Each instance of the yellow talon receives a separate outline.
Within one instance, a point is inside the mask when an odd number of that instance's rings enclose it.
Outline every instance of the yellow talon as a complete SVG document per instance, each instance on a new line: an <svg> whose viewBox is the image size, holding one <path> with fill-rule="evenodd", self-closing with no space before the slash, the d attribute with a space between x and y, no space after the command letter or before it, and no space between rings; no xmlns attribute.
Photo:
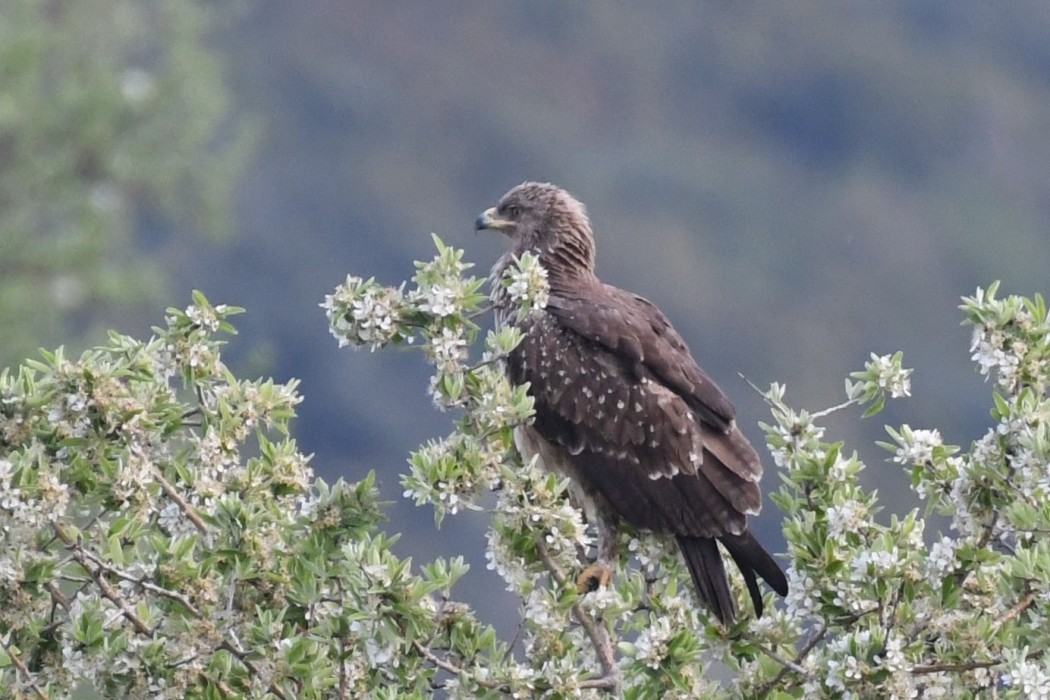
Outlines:
<svg viewBox="0 0 1050 700"><path fill-rule="evenodd" d="M608 585L611 581L613 573L612 568L604 564L598 563L594 563L585 568L579 575L576 580L577 588L578 593L582 595Z"/></svg>

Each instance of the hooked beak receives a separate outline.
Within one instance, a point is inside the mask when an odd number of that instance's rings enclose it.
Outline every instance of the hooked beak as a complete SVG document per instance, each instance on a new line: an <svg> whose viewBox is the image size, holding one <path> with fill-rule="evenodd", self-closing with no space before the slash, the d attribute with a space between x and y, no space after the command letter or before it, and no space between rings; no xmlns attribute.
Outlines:
<svg viewBox="0 0 1050 700"><path fill-rule="evenodd" d="M486 210L475 219L474 227L476 231L489 230L506 230L514 227L514 222L509 220L500 218L498 215L495 207Z"/></svg>

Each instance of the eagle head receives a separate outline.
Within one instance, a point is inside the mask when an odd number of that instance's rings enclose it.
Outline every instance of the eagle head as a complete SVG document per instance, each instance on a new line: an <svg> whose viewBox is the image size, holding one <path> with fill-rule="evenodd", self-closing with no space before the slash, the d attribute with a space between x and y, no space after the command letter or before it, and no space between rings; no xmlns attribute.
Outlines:
<svg viewBox="0 0 1050 700"><path fill-rule="evenodd" d="M550 275L592 272L594 263L594 240L585 206L565 190L550 183L526 182L513 188L500 198L496 206L489 208L475 219L475 230L499 230L511 239L515 256L529 250L538 256Z"/></svg>

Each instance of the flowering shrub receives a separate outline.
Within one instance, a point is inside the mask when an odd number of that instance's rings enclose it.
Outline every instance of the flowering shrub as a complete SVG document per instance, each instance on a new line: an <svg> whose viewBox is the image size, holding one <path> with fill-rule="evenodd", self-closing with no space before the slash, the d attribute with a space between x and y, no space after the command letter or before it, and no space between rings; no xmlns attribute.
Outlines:
<svg viewBox="0 0 1050 700"><path fill-rule="evenodd" d="M483 503L482 494L496 491L486 559L521 601L522 627L513 640L502 640L453 595L466 566L460 558L414 566L390 553L391 538L381 532L373 478L330 486L316 478L287 431L299 400L294 384L237 380L222 363L220 333L229 331L233 307L213 306L199 294L146 343L120 336L72 361L57 352L0 375L0 697L64 698L86 685L105 697L274 698L427 697L599 697L616 690L625 698L1049 696L1046 607L1050 593L1050 402L1050 326L1042 299L996 298L994 287L963 301L978 366L993 380L993 424L968 450L944 444L936 429L888 428L886 477L907 480L927 504L926 511L886 516L857 479L865 465L839 443L826 442L820 422L831 410L878 409L885 397L908 396L911 385L899 355L875 357L846 383L846 402L818 413L791 409L779 384L764 392L774 418L763 428L783 485L773 496L783 513L791 591L759 621L746 617L727 630L698 607L672 543L642 532L623 533L620 568L610 585L580 596L573 582L594 544L591 531L567 499L565 482L520 459L513 447L512 428L531 418L528 390L507 385L498 362L520 340L512 329L483 335L475 320L488 304L461 253L438 242L438 253L398 289L351 277L323 303L338 342L376 349L391 345L419 349L435 371L428 390L437 407L456 411L453 432L412 452L403 481L406 496L433 508L437 521ZM542 309L547 292L542 268L522 257L505 281L526 314ZM925 516L944 515L942 533Z"/></svg>
<svg viewBox="0 0 1050 700"><path fill-rule="evenodd" d="M918 697L996 692L1003 696L1050 697L1050 666L1040 650L1050 636L1041 608L1050 600L1050 550L1037 535L1050 533L1050 404L1045 393L1050 370L1050 324L1042 298L996 300L994 287L964 300L965 321L974 327L974 357L982 374L996 376L994 426L967 451L943 443L937 429L887 428L888 463L903 469L915 492L928 503L926 511L880 517L877 497L858 483L864 464L840 443L825 442L820 420L832 412L864 406L864 417L879 413L886 399L911 396L910 370L903 367L901 354L875 355L846 381L846 402L815 413L790 408L778 383L764 393L774 420L762 427L784 485L772 497L783 512L790 594L762 620L744 620L725 630L698 609L673 547L659 537L638 532L623 535L620 573L610 586L580 597L571 586L572 574L586 564L592 535L566 499L565 484L510 451L510 428L529 417L529 398L504 384L493 363L514 347L515 337L489 342L476 365L462 357L450 375L437 363L431 390L438 407L464 409L450 438L426 446L411 457L405 495L433 506L437 520L461 507L474 507L482 490L495 489L498 495L488 542L488 562L522 600L522 646L528 663L510 673L501 691L576 697L619 687L625 697ZM503 281L527 314L543 308L547 291L533 259L521 259ZM454 313L411 316L411 329L429 343L447 333L449 321L469 329L484 300L477 296ZM460 666L449 686L475 694L487 688L493 670ZM711 680L705 669L717 660L737 673L737 683L729 688ZM335 335L354 307L334 304L345 286L326 302ZM930 513L950 517L949 533L926 532ZM441 258L460 258L440 246L433 268L452 269ZM425 287L418 278L409 298L422 298ZM445 283L477 289L473 278Z"/></svg>

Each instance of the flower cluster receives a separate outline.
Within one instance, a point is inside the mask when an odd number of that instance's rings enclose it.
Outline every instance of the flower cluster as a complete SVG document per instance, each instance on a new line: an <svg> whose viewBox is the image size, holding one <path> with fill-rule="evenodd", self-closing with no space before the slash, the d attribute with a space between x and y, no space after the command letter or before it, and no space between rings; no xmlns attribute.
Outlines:
<svg viewBox="0 0 1050 700"><path fill-rule="evenodd" d="M939 431L935 430L913 430L907 425L903 425L899 433L888 428L888 431L898 446L892 460L905 466L912 465L922 466L934 459L935 450L942 447L943 443Z"/></svg>
<svg viewBox="0 0 1050 700"><path fill-rule="evenodd" d="M903 355L900 351L892 355L879 355L872 353L869 361L865 363L863 371L855 372L850 375L854 382L847 380L846 393L850 399L872 404L864 416L874 415L882 409L887 393L891 399L910 396L911 392L910 377L913 371L902 366Z"/></svg>
<svg viewBox="0 0 1050 700"><path fill-rule="evenodd" d="M332 294L326 296L322 305L329 320L331 333L336 337L341 347L350 344L356 347L366 345L373 350L406 337L407 331L404 326L406 303L401 290L382 286L373 279L366 280L358 277L348 276L345 283L336 288Z"/></svg>
<svg viewBox="0 0 1050 700"><path fill-rule="evenodd" d="M307 460L284 435L299 400L294 383L236 381L222 363L217 332L233 330L226 319L240 309L210 303L199 292L184 310L169 309L166 327L146 343L113 333L108 344L72 360L57 351L0 375L0 521L0 687L39 697L69 694L87 680L104 696L205 697L224 687L235 693L297 687L310 697L310 684L289 667L264 674L249 658L301 643L307 630L262 622L258 612L294 595L289 589L245 587L243 563L276 574L290 564L289 552L307 539L295 534L300 503L315 480ZM183 377L183 388L171 385L175 376Z"/></svg>
<svg viewBox="0 0 1050 700"><path fill-rule="evenodd" d="M1008 662L1008 670L1004 677L1004 681L1011 687L1019 691L1023 697L1033 700L1050 700L1050 661L1044 656L1037 660L1040 655L1032 654L1029 648L1025 647L1019 651L1007 654Z"/></svg>
<svg viewBox="0 0 1050 700"><path fill-rule="evenodd" d="M884 697L909 698L997 686L1031 690L1019 680L1019 668L1038 679L1031 653L1008 657L1016 639L1035 641L1042 622L1034 602L1047 596L1031 590L1029 582L1050 580L1050 555L1036 547L1034 533L1050 531L1039 508L1047 502L1047 403L1036 371L1008 385L1016 393L995 399L997 424L967 452L945 443L937 429L888 428L890 460L909 471L912 486L935 510L951 517L954 536L939 535L927 546L925 520L915 512L880 523L877 497L858 481L865 464L838 443L827 443L819 419L836 409L867 405L867 416L878 412L886 399L910 396L910 373L899 354L875 356L847 382L847 403L818 413L792 409L784 402L785 388L775 384L766 395L775 421L765 427L774 462L781 468L784 486L773 498L784 512L789 554L789 594L782 609L769 611L759 624L732 630L727 643L703 623L687 590L677 587L683 573L676 554L658 538L638 534L623 541L639 568L625 567L613 584L578 599L563 588L594 543L579 513L566 500L566 483L504 453L481 470L469 452L428 465L414 463L406 494L434 505L436 514L451 512L483 482L499 488L487 555L489 564L522 599L525 622L522 637L533 671L527 688L534 693L550 687L567 694L580 679L567 674L566 658L595 676L602 670L593 653L603 648L575 625L579 620L605 620L604 629L618 637L620 687L639 697L689 697L711 690L697 670L714 653L741 672L742 693L767 694L774 686L783 696ZM501 384L470 373L451 375L433 353L435 397L468 409L468 418L458 424L457 435L501 435L527 418L529 408L514 412ZM525 267L503 281L514 298L526 304L531 300ZM483 364L509 352L519 338L488 336ZM1042 334L1047 314L1037 305L1028 311L1026 333ZM940 642L933 650L915 630L936 630ZM467 481L443 478L464 464ZM1009 345L1015 353L1040 346L1031 342ZM1017 364L1039 370L1043 366L1030 356ZM1012 360L998 357L995 367L1011 366ZM498 454L507 441L486 447Z"/></svg>
<svg viewBox="0 0 1050 700"><path fill-rule="evenodd" d="M459 410L452 434L417 449L402 482L407 497L433 507L436 519L493 503L487 561L521 600L522 623L510 646L450 593L468 567L459 558L414 566L394 554L380 521L374 477L332 487L313 477L308 460L286 434L299 400L294 383L241 382L224 366L215 332L227 330L233 307L213 306L199 293L146 343L113 334L108 345L71 361L57 351L0 377L0 687L31 697L64 697L87 684L100 695L128 697L366 697L382 691L419 698L440 687L448 697L604 697L611 691L633 698L762 697L902 698L959 696L1050 697L1046 606L1050 599L1048 464L1050 460L1050 326L1042 300L994 299L994 288L964 302L967 317L992 349L977 356L978 367L997 372L990 428L966 449L944 444L937 429L889 428L888 467L951 524L944 534L917 512L884 516L876 495L860 483L865 464L842 444L827 442L821 420L832 411L865 405L873 414L887 397L908 395L910 374L899 355L875 357L848 382L846 403L817 413L790 408L780 384L765 392L773 420L763 428L784 485L772 497L783 512L790 592L782 604L767 599L765 616L723 627L699 608L671 539L637 532L622 532L613 580L582 594L575 577L595 556L595 534L571 499L569 482L516 454L514 432L532 416L526 388L508 385L499 363L521 338L513 329L487 334L479 361L469 364L485 299L458 252L438 243L438 255L418 267L408 292L353 278L326 299L330 325L342 343L417 347L435 369L430 391L439 406ZM523 261L515 296L525 308L540 301L539 273ZM711 663L737 674L731 684L705 672ZM730 573L735 596L747 599L742 581Z"/></svg>
<svg viewBox="0 0 1050 700"><path fill-rule="evenodd" d="M1037 697L1046 692L1042 656L1031 652L1037 639L1047 644L1045 620L1036 601L1046 599L1050 576L1050 553L1035 534L1050 532L1047 466L1050 462L1050 404L1046 391L1050 370L1050 326L1042 299L994 298L995 287L963 301L968 322L975 326L974 358L982 374L998 373L991 428L967 450L945 444L938 429L886 428L891 439L881 444L911 478L911 486L935 511L950 518L952 532L926 539L926 522L916 512L882 521L874 494L863 490L855 477L865 467L855 456L845 457L841 443L827 444L814 418L854 405L870 404L866 416L880 410L886 397L910 395L910 370L903 368L900 354L875 356L847 382L847 403L813 414L789 409L784 403L784 388L775 384L766 394L776 422L764 428L775 459L783 468L784 487L772 497L785 512L785 532L792 561L785 614L755 628L765 639L774 638L795 664L779 671L779 692L810 697L934 697L1009 688L1020 697ZM751 665L745 678L759 689L761 674Z"/></svg>
<svg viewBox="0 0 1050 700"><path fill-rule="evenodd" d="M505 286L511 300L519 306L519 318L539 309L546 307L549 297L549 286L546 269L539 263L539 258L527 250L519 257L515 257L513 262L504 275L502 282Z"/></svg>
<svg viewBox="0 0 1050 700"><path fill-rule="evenodd" d="M967 315L967 321L973 328L971 348L972 358L977 364L981 374L988 377L996 373L998 385L1011 394L1016 394L1026 387L1031 387L1036 395L1045 395L1047 388L1047 365L1050 361L1047 346L1049 335L1046 322L1047 312L1044 299L1038 295L1032 300L1011 296L1001 299L996 298L999 283L994 283L986 290L978 288L974 296L965 298L961 307Z"/></svg>

